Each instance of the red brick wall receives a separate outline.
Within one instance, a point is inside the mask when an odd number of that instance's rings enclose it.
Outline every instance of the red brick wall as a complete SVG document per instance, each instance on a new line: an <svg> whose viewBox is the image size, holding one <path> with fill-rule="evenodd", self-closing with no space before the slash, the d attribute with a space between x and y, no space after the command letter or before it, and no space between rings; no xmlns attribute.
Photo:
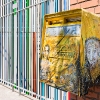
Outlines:
<svg viewBox="0 0 100 100"><path fill-rule="evenodd" d="M82 97L77 96L71 93L70 96L71 97L70 100L100 100L100 86L97 86L90 88L87 95L86 95Z"/></svg>
<svg viewBox="0 0 100 100"><path fill-rule="evenodd" d="M72 9L79 8L83 8L89 11L97 14L100 15L100 0L70 0L70 8Z"/></svg>
<svg viewBox="0 0 100 100"><path fill-rule="evenodd" d="M73 9L79 8L83 8L89 11L97 14L100 15L100 0L70 0L70 8ZM90 88L87 95L82 97L79 97L73 94L71 94L71 98L73 98L69 100L100 100L100 86L96 86L91 88Z"/></svg>
<svg viewBox="0 0 100 100"><path fill-rule="evenodd" d="M89 11L97 14L100 15L100 0L70 0L70 8L73 9L79 8L83 8ZM69 100L100 100L100 86L97 86L90 88L87 95L83 96L84 97L79 97L73 94L71 94L71 99Z"/></svg>

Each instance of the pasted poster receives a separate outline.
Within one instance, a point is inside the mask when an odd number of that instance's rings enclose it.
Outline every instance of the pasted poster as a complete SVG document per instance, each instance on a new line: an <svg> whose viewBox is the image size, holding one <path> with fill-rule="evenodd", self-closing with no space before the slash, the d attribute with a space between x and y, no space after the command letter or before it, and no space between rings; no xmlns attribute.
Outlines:
<svg viewBox="0 0 100 100"><path fill-rule="evenodd" d="M50 85L65 91L70 91L76 93L78 93L79 80L78 78L80 62L80 56L79 52L80 46L80 33L81 25L79 24L73 24L73 25L55 26L51 27L47 27L45 31L44 39L42 49L42 55L40 65L40 82L44 82Z"/></svg>

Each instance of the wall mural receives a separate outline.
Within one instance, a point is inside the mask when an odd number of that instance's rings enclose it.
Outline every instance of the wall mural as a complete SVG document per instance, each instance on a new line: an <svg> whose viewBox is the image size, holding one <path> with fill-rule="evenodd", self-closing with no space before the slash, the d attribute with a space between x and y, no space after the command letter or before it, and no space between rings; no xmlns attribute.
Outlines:
<svg viewBox="0 0 100 100"><path fill-rule="evenodd" d="M65 91L72 91L76 93L78 92L78 67L80 63L79 60L79 56L80 38L80 28L81 28L80 24L75 24L77 25L70 25L54 27L48 27L46 30L44 41L43 47L42 50L42 57L40 65L40 81L43 82L44 82L52 86L56 87Z"/></svg>

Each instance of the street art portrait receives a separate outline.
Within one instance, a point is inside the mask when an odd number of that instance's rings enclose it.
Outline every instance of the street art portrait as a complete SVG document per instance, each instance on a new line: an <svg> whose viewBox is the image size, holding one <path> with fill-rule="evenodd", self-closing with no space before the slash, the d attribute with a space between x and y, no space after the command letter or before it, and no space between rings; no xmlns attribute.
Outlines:
<svg viewBox="0 0 100 100"><path fill-rule="evenodd" d="M76 93L78 93L78 84L79 86L78 78L80 62L79 48L80 42L80 24L76 24L74 25L66 25L62 26L48 27L46 29L43 43L42 50L42 56L40 64L40 82L45 82L47 84L65 91L70 91Z"/></svg>
<svg viewBox="0 0 100 100"><path fill-rule="evenodd" d="M41 64L40 74L40 78L43 79L47 79L47 78L49 71L50 62L49 61L49 55L50 49L49 45L45 45L43 51L41 63L40 66Z"/></svg>
<svg viewBox="0 0 100 100"><path fill-rule="evenodd" d="M92 82L94 82L96 78L100 75L100 40L96 38L92 37L94 38L90 38L85 41L85 59L86 67L88 68L90 77Z"/></svg>

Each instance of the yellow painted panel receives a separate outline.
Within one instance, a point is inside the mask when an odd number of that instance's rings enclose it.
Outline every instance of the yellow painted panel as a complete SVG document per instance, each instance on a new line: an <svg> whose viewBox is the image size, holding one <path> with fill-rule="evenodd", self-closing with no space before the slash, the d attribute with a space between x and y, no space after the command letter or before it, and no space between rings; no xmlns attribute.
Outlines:
<svg viewBox="0 0 100 100"><path fill-rule="evenodd" d="M69 91L74 93L78 95L83 95L87 93L88 89L88 87L92 85L97 84L97 80L100 80L100 32L100 17L94 14L90 13L83 9L75 9L77 10L73 10L61 12L53 14L45 15L44 28L43 26L42 38L41 53L40 60L41 58L40 67L40 82L44 82L47 84L65 91Z"/></svg>

